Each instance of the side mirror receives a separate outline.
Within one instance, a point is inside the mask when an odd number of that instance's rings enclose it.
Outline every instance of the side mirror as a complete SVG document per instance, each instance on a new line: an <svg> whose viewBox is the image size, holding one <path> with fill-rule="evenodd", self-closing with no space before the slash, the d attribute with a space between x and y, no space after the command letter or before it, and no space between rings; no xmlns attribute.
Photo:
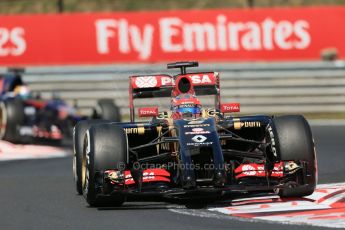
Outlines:
<svg viewBox="0 0 345 230"><path fill-rule="evenodd" d="M240 112L240 103L227 103L225 104L221 104L221 108L220 109L222 113L229 113L236 112Z"/></svg>
<svg viewBox="0 0 345 230"><path fill-rule="evenodd" d="M158 107L146 107L142 108L139 108L138 111L138 116L141 117L154 117L158 116Z"/></svg>

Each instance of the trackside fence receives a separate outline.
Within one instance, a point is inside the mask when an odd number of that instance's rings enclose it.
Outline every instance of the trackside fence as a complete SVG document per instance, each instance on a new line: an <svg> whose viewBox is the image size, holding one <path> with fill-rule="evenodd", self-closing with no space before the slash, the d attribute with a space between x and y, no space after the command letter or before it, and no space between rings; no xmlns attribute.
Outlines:
<svg viewBox="0 0 345 230"><path fill-rule="evenodd" d="M338 61L336 62L312 62L290 63L278 63L214 64L203 64L197 69L192 69L188 71L216 71L220 73L222 102L241 102L241 112L246 113L306 113L345 112L345 62ZM44 99L56 94L70 103L77 103L83 113L91 113L91 107L95 106L98 99L105 98L113 99L120 107L123 115L128 114L128 76L133 75L141 75L159 73L177 74L177 70L166 70L164 64L144 65L114 65L92 66L80 66L30 67L25 70L24 79L31 87L32 91L39 91ZM136 106L155 106L166 107L169 103L169 99L159 100L155 99L137 100ZM206 105L211 103L210 99L206 99ZM5 68L1 68L0 72L5 72Z"/></svg>

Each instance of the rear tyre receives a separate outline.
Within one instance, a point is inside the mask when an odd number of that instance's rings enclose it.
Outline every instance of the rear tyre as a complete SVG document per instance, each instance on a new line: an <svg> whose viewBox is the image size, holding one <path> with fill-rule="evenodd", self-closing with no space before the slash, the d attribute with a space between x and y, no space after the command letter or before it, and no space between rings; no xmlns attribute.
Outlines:
<svg viewBox="0 0 345 230"><path fill-rule="evenodd" d="M119 107L114 104L113 100L109 99L102 99L98 101L98 104L101 110L101 112L100 116L102 119L109 120L117 122L121 121L121 116Z"/></svg>
<svg viewBox="0 0 345 230"><path fill-rule="evenodd" d="M124 202L126 197L122 194L117 194L109 198L105 198L98 196L101 192L101 188L103 185L103 180L101 172L110 169L124 170L128 157L127 136L122 128L115 124L99 124L91 127L86 133L84 141L83 158L83 168L85 176L83 180L83 194L90 206L120 206Z"/></svg>
<svg viewBox="0 0 345 230"><path fill-rule="evenodd" d="M74 179L76 187L77 192L80 196L82 193L82 161L84 138L86 131L93 125L105 123L107 123L107 121L103 120L85 120L78 122L73 131L73 148L74 152L73 163L73 169Z"/></svg>
<svg viewBox="0 0 345 230"><path fill-rule="evenodd" d="M274 118L273 122L275 129L275 139L278 157L281 161L285 161L306 162L301 178L297 185L295 184L290 187L282 189L279 189L278 194L282 197L301 197L310 195L314 192L317 182L317 163L315 149L310 126L304 117L299 115L289 115Z"/></svg>
<svg viewBox="0 0 345 230"><path fill-rule="evenodd" d="M24 112L24 105L22 100L17 98L7 98L6 100L2 101L0 101L0 139L12 142L18 142L20 141L19 126L23 124L24 122L25 117Z"/></svg>

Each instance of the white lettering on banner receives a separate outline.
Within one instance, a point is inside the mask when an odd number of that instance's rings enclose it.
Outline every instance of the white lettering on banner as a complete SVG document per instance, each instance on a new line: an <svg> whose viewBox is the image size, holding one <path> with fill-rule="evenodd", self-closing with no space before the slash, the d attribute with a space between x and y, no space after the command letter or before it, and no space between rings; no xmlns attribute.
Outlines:
<svg viewBox="0 0 345 230"><path fill-rule="evenodd" d="M129 36L129 34L127 33L120 33L118 34L119 38L119 51L122 53L127 54L125 53L130 53ZM121 20L123 19L119 20L118 27L119 31L128 31L128 24L127 20Z"/></svg>
<svg viewBox="0 0 345 230"><path fill-rule="evenodd" d="M210 23L193 23L189 24L185 24L183 29L184 45L184 49L187 51L192 51L196 50L199 51L211 50L215 50L217 49L216 38L216 30L214 26Z"/></svg>
<svg viewBox="0 0 345 230"><path fill-rule="evenodd" d="M290 22L286 21L281 21L283 22L278 23L275 31L275 40L277 45L282 49L288 50L292 48L293 47L291 43L292 42L288 42L288 38L292 35L293 31L293 26Z"/></svg>
<svg viewBox="0 0 345 230"><path fill-rule="evenodd" d="M243 22L228 22L226 16L222 15L218 15L215 24L210 22L200 23L185 23L178 17L163 18L160 20L161 42L162 50L166 52L178 52L185 51L190 52L197 51L201 52L219 50L223 51L232 50L267 50L280 49L284 50L299 49L306 49L310 44L311 40L309 32L309 23L303 20L298 20L294 22L285 20L276 22L269 18L265 19L262 23L253 21ZM182 42L178 43L179 39Z"/></svg>
<svg viewBox="0 0 345 230"><path fill-rule="evenodd" d="M275 26L275 25L274 21L269 18L267 18L262 22L263 38L262 44L263 44L264 49L268 50L272 50L274 45L273 44L272 38L273 34L272 32Z"/></svg>
<svg viewBox="0 0 345 230"><path fill-rule="evenodd" d="M96 49L99 54L106 55L116 52L123 54L137 53L140 60L146 60L152 57L153 48L160 50L164 53L195 52L220 51L250 51L291 50L295 49L300 50L307 49L311 43L310 26L308 22L302 19L293 21L287 20L274 20L270 18L266 18L261 21L247 21L241 22L235 21L231 21L224 15L220 14L206 22L184 22L182 18L176 16L170 17L163 17L158 20L157 25L148 23L143 25L138 25L128 22L126 18L114 19L99 19L95 21L96 33ZM0 39L0 46L4 44L3 40L10 35L4 34ZM162 78L162 84L168 84L170 80ZM16 47L20 50L22 47L19 42ZM16 31L17 36L23 34ZM157 43L160 47L152 47ZM12 39L13 43L19 39ZM154 43L154 38L159 39ZM2 54L7 51L2 50ZM155 37L155 33L159 33Z"/></svg>
<svg viewBox="0 0 345 230"><path fill-rule="evenodd" d="M117 25L116 21L114 20L108 19L110 20L97 20L96 23L96 35L97 45L97 49L100 54L106 54L110 52L109 49L108 39L115 36L115 32L109 29L111 28L115 29Z"/></svg>
<svg viewBox="0 0 345 230"><path fill-rule="evenodd" d="M2 28L0 26L0 57L9 56L19 56L23 54L26 50L26 42L24 37L25 33L24 29L20 27L16 27L12 29Z"/></svg>
<svg viewBox="0 0 345 230"><path fill-rule="evenodd" d="M300 38L300 42L296 43L295 44L295 48L299 49L303 49L307 48L310 44L311 43L311 39L310 35L307 30L309 29L309 23L303 20L300 20L295 23L294 32L295 30L295 35Z"/></svg>
<svg viewBox="0 0 345 230"><path fill-rule="evenodd" d="M177 27L181 27L182 23L183 23L181 19L175 17L173 18L163 18L159 21L160 29L160 37L161 47L164 52L179 52L183 51L183 46L181 45L173 44L172 40L173 38L174 37L179 35L179 30L175 28Z"/></svg>
<svg viewBox="0 0 345 230"><path fill-rule="evenodd" d="M227 49L234 50L238 50L240 49L239 40L239 31L243 30L245 28L243 24L244 23L231 23L231 21L228 25L228 30L230 35L228 35L229 39L229 48L226 48L227 51Z"/></svg>
<svg viewBox="0 0 345 230"><path fill-rule="evenodd" d="M254 22L248 22L246 26L246 29L248 29L248 32L245 33L242 38L242 45L245 50L259 50L261 49L260 34L260 28L258 24Z"/></svg>
<svg viewBox="0 0 345 230"><path fill-rule="evenodd" d="M226 17L222 15L221 15L217 17L217 30L218 32L217 43L219 50L224 51L226 51L227 47L226 36L226 27L225 25L226 21Z"/></svg>
<svg viewBox="0 0 345 230"><path fill-rule="evenodd" d="M117 34L117 41L118 51L121 53L126 54L131 52L131 48L139 54L138 58L143 60L147 59L151 56L153 40L154 27L150 24L146 24L142 30L136 25L129 24L127 20L123 19L116 20L114 19L100 19L95 22L96 30L96 34L97 50L99 54L110 54L110 42L114 40L114 39Z"/></svg>

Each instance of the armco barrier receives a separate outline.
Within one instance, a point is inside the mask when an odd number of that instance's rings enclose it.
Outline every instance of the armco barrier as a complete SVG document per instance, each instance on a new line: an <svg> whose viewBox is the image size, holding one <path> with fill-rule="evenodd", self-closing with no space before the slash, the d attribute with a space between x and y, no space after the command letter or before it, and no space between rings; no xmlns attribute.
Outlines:
<svg viewBox="0 0 345 230"><path fill-rule="evenodd" d="M293 113L326 112L345 112L345 62L319 62L305 63L288 63L218 64L201 64L199 69L189 69L198 71L207 70L220 72L222 98L222 102L241 102L241 112L246 113ZM77 102L84 112L91 113L90 107L95 106L97 98L112 98L122 108L122 114L128 114L128 76L141 74L164 73L177 73L177 71L166 70L165 64L145 65L124 65L57 67L28 68L24 76L25 81L29 83L32 89L41 92L43 98L48 98L55 92L59 92L60 97L71 103ZM161 100L149 99L136 100L136 106L158 105L166 108L169 103L169 98ZM211 104L212 100L203 98L206 104Z"/></svg>

